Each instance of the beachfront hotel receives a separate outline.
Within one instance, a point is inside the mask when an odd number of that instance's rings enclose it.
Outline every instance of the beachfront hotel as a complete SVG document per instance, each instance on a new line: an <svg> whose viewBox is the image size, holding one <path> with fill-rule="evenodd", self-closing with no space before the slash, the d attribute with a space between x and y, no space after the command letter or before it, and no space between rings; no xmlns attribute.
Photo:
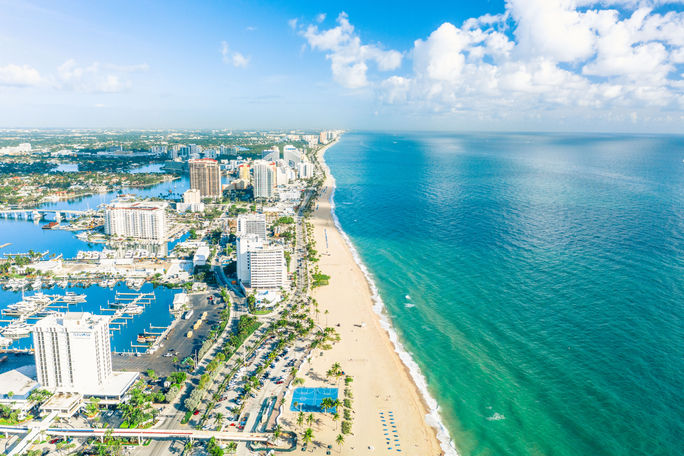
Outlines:
<svg viewBox="0 0 684 456"><path fill-rule="evenodd" d="M254 233L237 239L237 266L238 280L241 286L258 290L277 290L286 286L287 280L287 267L284 256L284 249L280 246L269 246Z"/></svg>
<svg viewBox="0 0 684 456"><path fill-rule="evenodd" d="M116 236L132 237L134 238L161 241L166 238L167 228L166 210L167 202L145 201L134 201L128 198L123 198L114 201L105 208L105 234Z"/></svg>
<svg viewBox="0 0 684 456"><path fill-rule="evenodd" d="M190 184L190 188L199 190L202 198L209 197L211 198L220 197L222 193L220 168L218 162L213 159L206 158L202 159L195 159L189 160Z"/></svg>
<svg viewBox="0 0 684 456"><path fill-rule="evenodd" d="M113 372L112 367L108 316L96 315L86 312L68 312L63 314L55 314L44 317L33 326L32 330L37 380L41 387L56 391L111 398L120 398L139 375L134 372Z"/></svg>
<svg viewBox="0 0 684 456"><path fill-rule="evenodd" d="M74 391L79 392L96 388L106 382L112 376L111 355L109 336L109 320L108 316L94 315L87 313L75 312L62 315L51 315L39 320L33 328L33 339L35 350L35 359L38 382L44 387L65 391Z"/></svg>
<svg viewBox="0 0 684 456"><path fill-rule="evenodd" d="M251 234L255 235L262 240L266 240L266 219L265 214L253 214L238 214L236 235L239 237L244 237Z"/></svg>

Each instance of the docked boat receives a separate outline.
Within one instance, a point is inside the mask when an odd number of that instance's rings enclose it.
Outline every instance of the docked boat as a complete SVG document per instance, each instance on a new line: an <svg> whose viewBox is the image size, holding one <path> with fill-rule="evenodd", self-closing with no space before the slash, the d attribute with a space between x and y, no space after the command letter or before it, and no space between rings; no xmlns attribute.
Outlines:
<svg viewBox="0 0 684 456"><path fill-rule="evenodd" d="M45 294L41 292L38 292L33 295L24 297L24 301L34 303L38 305L45 305L51 303L53 299L50 295Z"/></svg>
<svg viewBox="0 0 684 456"><path fill-rule="evenodd" d="M38 308L37 304L25 301L20 301L20 302L9 304L3 312L4 315L13 316L23 316L35 312Z"/></svg>
<svg viewBox="0 0 684 456"><path fill-rule="evenodd" d="M151 343L155 341L157 337L156 335L142 333L138 335L137 340L140 343Z"/></svg>
<svg viewBox="0 0 684 456"><path fill-rule="evenodd" d="M63 300L67 303L71 304L75 303L84 302L86 301L86 295L84 294L77 294L73 292L66 292L66 293L63 298Z"/></svg>
<svg viewBox="0 0 684 456"><path fill-rule="evenodd" d="M25 337L29 335L31 331L31 326L26 323L22 322L15 322L7 326L2 329L2 336L10 338L18 338Z"/></svg>
<svg viewBox="0 0 684 456"><path fill-rule="evenodd" d="M8 338L9 337L0 336L0 348L5 348L9 346L13 342L12 339Z"/></svg>
<svg viewBox="0 0 684 456"><path fill-rule="evenodd" d="M42 286L42 282L41 279L36 279L31 285L32 289L36 290L40 290Z"/></svg>
<svg viewBox="0 0 684 456"><path fill-rule="evenodd" d="M134 305L127 305L127 306L123 308L123 313L132 315L136 315L141 314L144 310L145 309L141 306L136 305L132 304Z"/></svg>

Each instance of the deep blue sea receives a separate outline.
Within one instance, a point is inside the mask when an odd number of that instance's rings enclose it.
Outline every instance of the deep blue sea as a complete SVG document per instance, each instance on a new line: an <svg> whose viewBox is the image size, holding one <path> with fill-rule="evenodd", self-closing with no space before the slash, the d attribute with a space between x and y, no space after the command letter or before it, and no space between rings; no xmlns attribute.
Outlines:
<svg viewBox="0 0 684 456"><path fill-rule="evenodd" d="M337 182L335 198L337 216L371 274L396 332L421 369L455 445L461 455L584 455L684 455L684 137L538 134L389 134L351 133L330 149L325 157Z"/></svg>

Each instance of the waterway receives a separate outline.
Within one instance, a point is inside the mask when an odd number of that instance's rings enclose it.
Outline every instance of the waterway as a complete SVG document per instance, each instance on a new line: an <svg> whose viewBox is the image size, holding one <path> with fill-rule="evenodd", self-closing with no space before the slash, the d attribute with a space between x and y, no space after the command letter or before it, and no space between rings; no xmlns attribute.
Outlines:
<svg viewBox="0 0 684 456"><path fill-rule="evenodd" d="M42 252L47 251L51 254L62 255L67 259L75 257L79 251L98 251L104 248L104 244L90 243L79 240L74 232L59 230L43 230L40 223L22 220L0 219L0 245L10 244L0 250L0 255L15 253L24 253L30 250ZM111 334L112 351L134 351L143 349L132 347L139 332L149 330L150 326L165 327L173 320L169 310L174 296L180 290L172 290L162 287L153 288L152 284L145 284L140 292L155 292L156 300L146 307L143 313L136 315L118 330L113 329L120 326L113 324ZM146 188L128 188L121 191L98 194L73 200L42 204L39 208L45 208L80 210L95 209L111 201L122 194L132 194L142 197L160 197L166 199L180 198L183 192L189 188L189 178L185 177ZM70 311L85 311L99 314L106 313L99 309L114 301L115 292L132 292L121 282L113 289L103 288L97 285L86 288L54 288L42 291L47 294L63 294L67 291L86 294L87 302L70 306ZM0 309L21 300L21 293L7 290L0 290ZM10 348L30 348L32 344L31 337L14 340ZM161 172L159 165L146 165L130 172ZM172 249L177 243L187 238L187 234L180 239L168 243L168 248ZM2 317L4 321L11 317ZM0 365L0 371L6 368ZM34 294L30 290L27 295ZM7 321L0 324L6 325Z"/></svg>

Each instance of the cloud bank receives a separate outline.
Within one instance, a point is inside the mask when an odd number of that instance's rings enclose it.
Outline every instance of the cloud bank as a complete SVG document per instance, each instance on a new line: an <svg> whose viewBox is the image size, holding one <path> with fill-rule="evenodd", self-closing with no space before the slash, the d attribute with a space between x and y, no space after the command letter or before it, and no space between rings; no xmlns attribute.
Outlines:
<svg viewBox="0 0 684 456"><path fill-rule="evenodd" d="M600 2L585 0L507 0L504 13L469 19L459 26L445 22L426 37L415 40L413 47L403 53L412 61L412 66L385 76L382 71L401 69L402 53L395 50L383 50L377 45L363 45L345 13L341 14L335 27L324 30L313 24L299 30L311 49L326 52L335 81L347 88L372 87L382 103L408 106L430 112L449 112L472 113L486 118L552 111L580 114L589 112L635 119L637 111L657 112L684 121L684 12L658 12L654 8L673 1L643 0L609 0ZM369 77L367 61L375 61L379 72Z"/></svg>
<svg viewBox="0 0 684 456"><path fill-rule="evenodd" d="M0 86L29 88L28 87L44 88L87 93L118 93L130 89L133 84L127 75L131 73L147 72L149 68L148 64L130 65L120 65L95 62L86 66L79 65L74 59L69 59L62 64L53 72L43 75L34 67L27 65L8 64L0 67Z"/></svg>

